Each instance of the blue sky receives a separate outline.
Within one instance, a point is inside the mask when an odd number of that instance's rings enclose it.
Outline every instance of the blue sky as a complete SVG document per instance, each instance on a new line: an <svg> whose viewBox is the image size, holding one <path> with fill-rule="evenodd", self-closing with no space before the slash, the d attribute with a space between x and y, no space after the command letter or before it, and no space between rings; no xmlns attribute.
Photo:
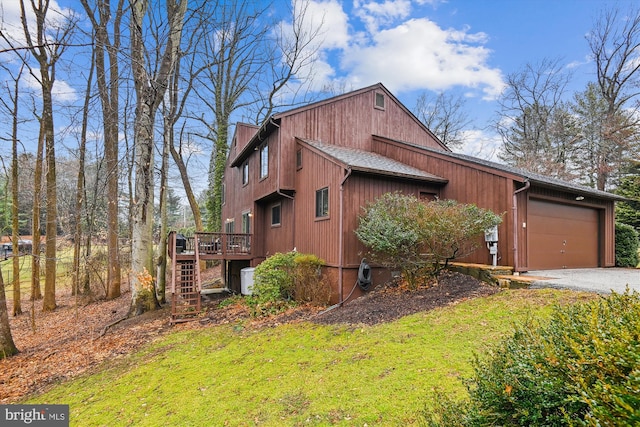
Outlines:
<svg viewBox="0 0 640 427"><path fill-rule="evenodd" d="M469 143L464 152L487 158L494 158L500 143L488 126L497 109L495 100L503 87L505 76L522 68L527 62L535 63L545 59L558 59L574 72L572 91L579 91L595 76L585 36L602 8L616 6L624 11L635 2L631 0L349 0L310 0L309 11L310 23L323 22L319 61L314 65L315 85L319 88L326 84L354 90L380 81L410 109L414 107L417 96L426 91L463 94L467 101L468 114L473 121L468 132ZM72 78L60 71L56 85L57 101L61 104L79 101L83 89L81 81L76 88ZM0 0L5 29L16 18L18 9L16 0ZM52 0L52 8L70 8L83 13L78 0ZM284 10L289 0L275 0L274 13ZM0 119L0 126L6 126L7 121ZM6 54L0 60L7 61Z"/></svg>
<svg viewBox="0 0 640 427"><path fill-rule="evenodd" d="M506 75L518 71L527 63L537 63L544 59L557 59L575 74L568 93L584 89L587 82L594 79L595 68L589 57L589 48L585 37L599 13L606 7L618 7L623 11L634 4L632 0L423 0L349 1L328 0L314 2L320 14L324 13L324 28L327 39L324 53L327 64L319 69L325 70L327 79L342 80L350 87L356 88L381 81L409 108L414 108L416 96L426 91L447 92L465 95L469 115L473 122L468 134L470 144L463 150L471 154L494 159L500 142L487 126L498 110L495 100L503 86Z"/></svg>

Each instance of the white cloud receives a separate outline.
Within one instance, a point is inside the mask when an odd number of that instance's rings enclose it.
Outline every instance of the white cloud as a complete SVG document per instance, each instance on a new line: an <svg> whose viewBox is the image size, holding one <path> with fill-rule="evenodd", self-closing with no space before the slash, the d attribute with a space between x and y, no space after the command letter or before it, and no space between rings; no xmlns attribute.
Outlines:
<svg viewBox="0 0 640 427"><path fill-rule="evenodd" d="M502 163L498 156L501 150L502 141L499 135L494 133L490 134L482 130L472 129L463 132L464 145L454 151L478 158L495 162Z"/></svg>
<svg viewBox="0 0 640 427"><path fill-rule="evenodd" d="M355 0L353 6L354 14L364 22L369 34L375 34L381 26L389 25L398 19L406 19L409 15L411 11L411 2L408 0L385 0L384 2L366 1Z"/></svg>
<svg viewBox="0 0 640 427"><path fill-rule="evenodd" d="M53 85L52 90L52 95L54 102L59 102L63 103L68 102L72 102L79 99L76 89L71 86L66 82L61 80L56 80ZM39 82L32 74L26 73L23 79L23 84L34 91L39 97L41 94L41 87ZM37 75L39 75L39 69L36 68L32 70Z"/></svg>
<svg viewBox="0 0 640 427"><path fill-rule="evenodd" d="M348 17L344 11L341 4L336 0L329 0L325 1L311 1L308 6L307 13L309 18L307 24L311 28L317 28L321 23L321 36L323 49L333 49L338 48L342 49L348 46L350 39Z"/></svg>
<svg viewBox="0 0 640 427"><path fill-rule="evenodd" d="M311 1L308 12L323 18L322 35L324 39L313 70L316 88L338 82L355 87L381 82L394 92L421 90L443 91L454 87L467 88L471 96L480 96L487 100L494 100L505 87L500 69L489 66L491 52L486 46L489 39L487 34L480 32L472 32L468 26L458 29L445 29L427 18L411 18L413 4L437 6L439 0L421 0L412 2L408 0L354 0L350 18L338 0Z"/></svg>
<svg viewBox="0 0 640 427"><path fill-rule="evenodd" d="M499 69L488 67L487 62L490 51L479 43L487 37L483 34L470 34L465 30L444 30L432 21L425 19L411 19L393 28L381 31L374 36L371 44L363 47L355 46L347 51L341 64L342 68L356 80L370 83L381 81L392 90L398 91L420 89L440 91L456 86L464 86L482 90L486 99L495 98L501 91L503 87L502 75Z"/></svg>

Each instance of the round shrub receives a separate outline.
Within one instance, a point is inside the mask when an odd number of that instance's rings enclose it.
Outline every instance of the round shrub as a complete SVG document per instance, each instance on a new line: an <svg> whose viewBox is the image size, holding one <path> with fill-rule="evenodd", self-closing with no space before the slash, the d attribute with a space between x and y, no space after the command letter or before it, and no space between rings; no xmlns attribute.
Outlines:
<svg viewBox="0 0 640 427"><path fill-rule="evenodd" d="M587 303L563 307L555 307L550 321L544 325L532 320L517 328L513 334L494 347L485 357L474 359L474 375L468 382L469 400L445 407L434 405L424 415L427 425L518 426L599 426L640 425L640 319L640 294L627 292L623 294L616 294Z"/></svg>
<svg viewBox="0 0 640 427"><path fill-rule="evenodd" d="M299 253L294 251L286 253L277 253L269 257L255 268L253 294L248 300L249 304L252 308L255 315L265 315L278 313L299 302L318 304L327 304L330 296L330 286L322 276L321 268L326 262L314 255Z"/></svg>
<svg viewBox="0 0 640 427"><path fill-rule="evenodd" d="M623 223L615 223L615 256L616 266L621 267L637 267L640 261L638 255L639 243L638 232L631 226Z"/></svg>

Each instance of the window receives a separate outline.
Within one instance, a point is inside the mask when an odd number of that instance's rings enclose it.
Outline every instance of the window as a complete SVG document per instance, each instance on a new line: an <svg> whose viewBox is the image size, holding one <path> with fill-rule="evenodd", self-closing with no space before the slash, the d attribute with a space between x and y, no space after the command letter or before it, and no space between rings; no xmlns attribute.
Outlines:
<svg viewBox="0 0 640 427"><path fill-rule="evenodd" d="M264 178L268 176L268 163L269 159L268 150L268 146L266 143L260 147L260 179Z"/></svg>
<svg viewBox="0 0 640 427"><path fill-rule="evenodd" d="M297 169L301 169L302 167L302 149L298 149L296 153L296 163Z"/></svg>
<svg viewBox="0 0 640 427"><path fill-rule="evenodd" d="M233 219L227 219L227 221L225 223L225 232L231 234L233 234L235 231L235 223Z"/></svg>
<svg viewBox="0 0 640 427"><path fill-rule="evenodd" d="M279 203L274 205L271 208L271 225L273 226L277 226L281 225L281 204Z"/></svg>
<svg viewBox="0 0 640 427"><path fill-rule="evenodd" d="M385 98L383 93L376 92L375 95L375 108L384 110L385 108Z"/></svg>
<svg viewBox="0 0 640 427"><path fill-rule="evenodd" d="M248 184L249 178L249 168L248 161L244 163L242 167L242 184L244 185Z"/></svg>
<svg viewBox="0 0 640 427"><path fill-rule="evenodd" d="M251 214L249 211L242 213L242 233L250 234L250 222Z"/></svg>
<svg viewBox="0 0 640 427"><path fill-rule="evenodd" d="M224 205L225 205L226 199L226 184L223 183L222 185L221 194L221 204Z"/></svg>
<svg viewBox="0 0 640 427"><path fill-rule="evenodd" d="M329 202L328 198L329 194L329 189L326 187L316 191L316 208L315 210L317 218L328 217L329 211Z"/></svg>

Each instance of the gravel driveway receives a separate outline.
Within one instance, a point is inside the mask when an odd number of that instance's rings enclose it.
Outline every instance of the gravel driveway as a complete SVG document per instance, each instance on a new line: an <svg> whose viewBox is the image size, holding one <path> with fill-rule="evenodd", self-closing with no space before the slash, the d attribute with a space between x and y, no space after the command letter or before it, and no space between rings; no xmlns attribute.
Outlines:
<svg viewBox="0 0 640 427"><path fill-rule="evenodd" d="M551 288L572 289L608 294L613 290L618 293L623 293L627 286L631 289L640 292L640 269L616 268L588 268L586 269L544 270L530 271L522 275L540 278L532 283L532 288L551 287Z"/></svg>

